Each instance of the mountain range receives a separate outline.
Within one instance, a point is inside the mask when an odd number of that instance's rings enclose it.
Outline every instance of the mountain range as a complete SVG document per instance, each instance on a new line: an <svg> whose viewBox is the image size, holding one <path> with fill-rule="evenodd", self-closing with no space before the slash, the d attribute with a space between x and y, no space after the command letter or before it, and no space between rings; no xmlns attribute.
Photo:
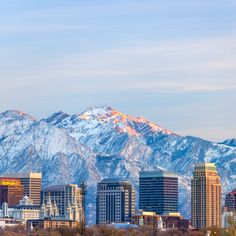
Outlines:
<svg viewBox="0 0 236 236"><path fill-rule="evenodd" d="M236 187L236 139L231 139L218 143L191 136L182 136L162 127L143 118L135 117L124 114L108 106L97 107L93 106L83 112L70 115L60 111L42 119L37 119L20 111L12 110L6 111L0 114L0 173L37 171L43 173L43 186L62 183L77 183L86 182L88 189L86 201L88 222L95 223L95 215L96 183L106 177L121 177L129 179L136 189L138 204L138 183L139 171L148 170L167 170L179 174L179 210L185 217L190 217L190 181L195 163L202 162L212 162L216 164L220 175L224 194Z"/></svg>

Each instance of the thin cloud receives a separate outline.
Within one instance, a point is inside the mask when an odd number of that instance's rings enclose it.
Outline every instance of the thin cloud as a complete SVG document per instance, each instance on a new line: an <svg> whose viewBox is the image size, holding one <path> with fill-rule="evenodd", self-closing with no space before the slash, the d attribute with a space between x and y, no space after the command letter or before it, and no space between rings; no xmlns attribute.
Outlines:
<svg viewBox="0 0 236 236"><path fill-rule="evenodd" d="M59 59L55 59L48 61L41 68L37 67L25 74L22 80L34 82L43 86L52 86L56 81L59 89L61 88L68 93L71 92L81 92L87 90L94 92L109 91L155 91L194 92L221 91L236 90L236 85L235 74L236 70L235 66L236 62L236 48L233 43L236 39L235 35L226 37L214 38L174 42L142 43L138 46L126 48L113 49L102 52L66 55ZM15 80L19 79L18 73Z"/></svg>

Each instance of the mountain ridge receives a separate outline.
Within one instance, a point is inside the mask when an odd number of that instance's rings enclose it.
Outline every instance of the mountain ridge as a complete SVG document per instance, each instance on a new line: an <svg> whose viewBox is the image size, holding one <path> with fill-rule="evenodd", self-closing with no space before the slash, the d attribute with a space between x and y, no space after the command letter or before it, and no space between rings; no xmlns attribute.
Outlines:
<svg viewBox="0 0 236 236"><path fill-rule="evenodd" d="M186 216L190 217L190 180L193 169L194 163L207 161L215 163L221 176L224 193L236 187L236 147L231 146L227 143L217 143L191 136L181 136L143 118L129 116L107 106L93 106L83 112L70 115L61 111L54 113L46 118L38 120L20 111L7 111L0 114L0 160L2 164L0 168L0 174L8 172L42 171L45 185L70 182L78 184L83 181L87 182L88 188L88 220L93 223L95 211L95 199L96 185L102 178L119 176L129 179L138 191L138 175L141 170L165 169L177 173L180 178L180 212Z"/></svg>

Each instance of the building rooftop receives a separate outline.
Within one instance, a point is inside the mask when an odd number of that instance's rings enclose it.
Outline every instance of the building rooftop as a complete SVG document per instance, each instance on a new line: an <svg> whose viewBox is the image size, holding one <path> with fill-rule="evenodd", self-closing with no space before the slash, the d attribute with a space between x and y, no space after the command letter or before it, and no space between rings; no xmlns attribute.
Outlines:
<svg viewBox="0 0 236 236"><path fill-rule="evenodd" d="M43 191L63 191L64 190L66 186L73 186L78 188L78 185L74 184L66 184L62 185L56 185L48 186L43 189Z"/></svg>
<svg viewBox="0 0 236 236"><path fill-rule="evenodd" d="M141 171L140 173L140 177L173 177L177 178L178 177L177 174L167 171L158 170L156 171Z"/></svg>
<svg viewBox="0 0 236 236"><path fill-rule="evenodd" d="M42 173L36 173L30 172L28 173L9 173L1 174L0 178L1 177L12 178L42 178Z"/></svg>
<svg viewBox="0 0 236 236"><path fill-rule="evenodd" d="M204 162L202 163L196 163L195 166L195 170L204 170L217 171L216 167L214 163L210 163Z"/></svg>
<svg viewBox="0 0 236 236"><path fill-rule="evenodd" d="M128 180L121 177L116 177L114 178L107 178L103 179L100 183L123 183L130 184L130 182Z"/></svg>

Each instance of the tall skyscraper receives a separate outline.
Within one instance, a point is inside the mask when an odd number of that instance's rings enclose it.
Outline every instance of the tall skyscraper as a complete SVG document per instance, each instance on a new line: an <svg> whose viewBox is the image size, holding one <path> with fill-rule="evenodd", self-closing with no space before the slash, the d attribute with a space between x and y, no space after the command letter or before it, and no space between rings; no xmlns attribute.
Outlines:
<svg viewBox="0 0 236 236"><path fill-rule="evenodd" d="M52 205L56 205L59 211L59 217L66 219L72 215L76 213L76 216L73 216L74 220L75 220L79 222L83 222L84 220L84 214L81 189L75 184L67 184L65 185L61 185L49 186L43 189L41 193L41 201L42 207L46 207Z"/></svg>
<svg viewBox="0 0 236 236"><path fill-rule="evenodd" d="M12 178L19 179L24 188L24 195L29 197L33 202L34 205L40 205L40 193L42 189L42 174L40 173L33 173L29 172L31 173L13 173L1 175L4 177L8 177Z"/></svg>
<svg viewBox="0 0 236 236"><path fill-rule="evenodd" d="M170 172L162 171L146 171L144 172L140 172L139 181L139 209L146 211L150 211L155 212L160 215L163 215L174 212L178 212L178 176Z"/></svg>
<svg viewBox="0 0 236 236"><path fill-rule="evenodd" d="M236 212L236 189L234 189L234 190L226 195L225 202L225 207L227 208L227 212L228 211Z"/></svg>
<svg viewBox="0 0 236 236"><path fill-rule="evenodd" d="M117 178L105 179L101 181L101 182L97 184L97 197L96 201L97 201L96 209L97 213L96 222L98 224L108 224L113 222L117 223L126 222L130 222L132 214L136 213L135 212L135 192L131 184L127 181L122 179Z"/></svg>
<svg viewBox="0 0 236 236"><path fill-rule="evenodd" d="M0 205L1 207L4 202L7 203L9 207L13 207L19 204L19 202L23 197L24 193L24 189L22 185L21 186L21 182L19 179L9 178L2 178L1 176L0 181Z"/></svg>
<svg viewBox="0 0 236 236"><path fill-rule="evenodd" d="M192 226L196 228L200 228L211 227L215 226L220 227L221 225L221 190L220 177L214 164L212 163L200 163L195 165L194 173L191 182L191 206L192 222Z"/></svg>

